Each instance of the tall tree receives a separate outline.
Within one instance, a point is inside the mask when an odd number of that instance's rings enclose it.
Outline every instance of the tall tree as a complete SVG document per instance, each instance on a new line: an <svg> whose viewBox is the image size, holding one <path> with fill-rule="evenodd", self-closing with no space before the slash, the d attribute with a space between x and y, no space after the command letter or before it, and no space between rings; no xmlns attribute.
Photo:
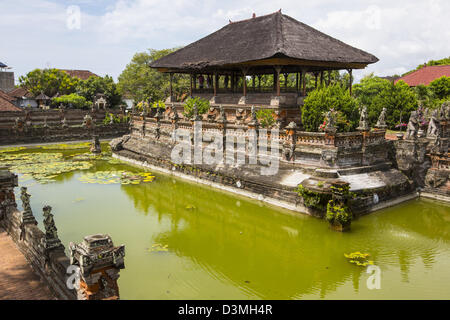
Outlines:
<svg viewBox="0 0 450 320"><path fill-rule="evenodd" d="M122 96L119 92L118 88L111 76L106 75L105 77L98 77L92 76L85 80L78 83L76 90L78 94L82 96L88 101L93 101L95 94L100 93L105 94L107 100L110 107L116 106L120 104L122 100Z"/></svg>
<svg viewBox="0 0 450 320"><path fill-rule="evenodd" d="M118 86L121 93L131 95L135 101L140 101L148 99L159 100L166 98L170 93L170 80L169 75L158 71L149 67L151 63L176 50L178 48L160 50L150 49L146 52L136 53L118 79ZM188 75L175 74L173 78L173 93L180 98L183 93L189 93L190 79Z"/></svg>
<svg viewBox="0 0 450 320"><path fill-rule="evenodd" d="M48 96L53 97L57 93L61 94L61 95L74 93L77 85L80 80L77 78L72 77L65 72L57 69L36 69L23 76L19 77L20 86L28 90L35 96L39 95L42 92Z"/></svg>

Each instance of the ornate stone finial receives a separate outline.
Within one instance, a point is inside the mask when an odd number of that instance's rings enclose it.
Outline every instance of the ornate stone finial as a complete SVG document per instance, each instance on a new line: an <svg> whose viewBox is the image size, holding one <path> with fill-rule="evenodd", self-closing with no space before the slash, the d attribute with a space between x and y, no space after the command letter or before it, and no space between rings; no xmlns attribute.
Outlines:
<svg viewBox="0 0 450 320"><path fill-rule="evenodd" d="M58 237L57 233L57 229L53 218L53 214L51 213L52 207L47 205L43 209L44 222L45 232L45 248L48 250L59 248L64 249L64 247Z"/></svg>
<svg viewBox="0 0 450 320"><path fill-rule="evenodd" d="M330 133L334 133L337 131L336 124L336 112L333 107L325 114L326 125L324 131Z"/></svg>
<svg viewBox="0 0 450 320"><path fill-rule="evenodd" d="M47 121L47 116L45 116L44 119L44 125L43 123L44 128L48 128L49 127Z"/></svg>
<svg viewBox="0 0 450 320"><path fill-rule="evenodd" d="M439 132L440 130L440 124L438 118L438 110L433 110L432 113L429 123L427 133L427 137L435 137L441 134Z"/></svg>
<svg viewBox="0 0 450 320"><path fill-rule="evenodd" d="M251 117L252 121L257 122L257 116L255 107L252 104L251 109Z"/></svg>
<svg viewBox="0 0 450 320"><path fill-rule="evenodd" d="M360 118L359 125L357 129L357 130L362 131L370 131L370 127L369 125L368 118L367 107L365 106L363 106L360 112Z"/></svg>
<svg viewBox="0 0 450 320"><path fill-rule="evenodd" d="M219 119L218 117L217 121L225 123L226 121L227 123L227 120L226 113L224 108L221 104L219 107Z"/></svg>
<svg viewBox="0 0 450 320"><path fill-rule="evenodd" d="M77 290L78 300L119 299L119 289L117 283L120 269L125 268L124 263L125 249L125 245L115 247L110 236L102 234L98 234L85 237L83 242L79 244L69 243L70 257L70 264L79 266L80 270L80 286Z"/></svg>
<svg viewBox="0 0 450 320"><path fill-rule="evenodd" d="M386 115L386 111L387 111L385 107L384 106L381 112L377 122L375 126L376 128L383 129L387 128L386 121L385 123Z"/></svg>
<svg viewBox="0 0 450 320"><path fill-rule="evenodd" d="M259 122L257 118L257 114L255 106L252 105L251 108L251 123L250 121L249 126L255 127L256 128L259 124Z"/></svg>
<svg viewBox="0 0 450 320"><path fill-rule="evenodd" d="M22 202L23 211L22 218L22 223L23 225L28 224L32 224L37 225L37 221L33 215L30 203L30 199L31 195L27 193L27 187L22 186L21 189L21 193L20 198Z"/></svg>
<svg viewBox="0 0 450 320"><path fill-rule="evenodd" d="M88 114L86 114L83 119L83 124L82 122L83 127L87 128L88 129L93 128L94 126L93 120L91 116Z"/></svg>
<svg viewBox="0 0 450 320"><path fill-rule="evenodd" d="M173 121L172 122L176 123L180 118L177 111L176 107L172 106L172 116L169 118Z"/></svg>
<svg viewBox="0 0 450 320"><path fill-rule="evenodd" d="M62 129L63 128L67 128L68 127L66 118L64 117L61 122Z"/></svg>
<svg viewBox="0 0 450 320"><path fill-rule="evenodd" d="M202 118L198 113L198 107L196 102L194 102L193 111L193 121L201 121L202 119Z"/></svg>
<svg viewBox="0 0 450 320"><path fill-rule="evenodd" d="M412 111L411 113L407 127L406 136L405 140L416 140L419 127L418 117L417 115L417 111Z"/></svg>
<svg viewBox="0 0 450 320"><path fill-rule="evenodd" d="M90 152L94 154L100 154L102 152L101 149L101 145L99 140L99 136L97 135L93 135L93 140L91 145Z"/></svg>

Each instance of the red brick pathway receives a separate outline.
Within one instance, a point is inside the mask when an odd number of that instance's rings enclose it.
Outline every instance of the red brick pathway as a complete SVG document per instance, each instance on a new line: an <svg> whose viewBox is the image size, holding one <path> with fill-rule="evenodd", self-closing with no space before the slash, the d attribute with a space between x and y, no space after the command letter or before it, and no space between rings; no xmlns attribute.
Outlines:
<svg viewBox="0 0 450 320"><path fill-rule="evenodd" d="M49 300L54 298L47 287L40 281L38 276L33 272L30 266L11 238L7 234L4 230L0 228L0 300Z"/></svg>

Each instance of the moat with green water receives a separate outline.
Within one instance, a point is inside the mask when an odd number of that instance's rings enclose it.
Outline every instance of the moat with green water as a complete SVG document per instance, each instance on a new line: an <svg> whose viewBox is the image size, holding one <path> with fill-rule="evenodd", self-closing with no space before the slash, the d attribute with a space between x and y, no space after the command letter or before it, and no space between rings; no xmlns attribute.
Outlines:
<svg viewBox="0 0 450 320"><path fill-rule="evenodd" d="M120 272L119 286L122 299L450 299L450 206L444 203L417 199L354 220L350 233L331 232L326 221L304 215L290 212L239 196L128 165L111 158L108 152L98 157L91 157L85 144L65 145L0 149L0 164L13 164L12 170L19 174L19 185L28 187L34 214L42 228L42 207L47 204L52 206L59 235L67 250L69 242L81 242L84 236L99 233L109 233L115 244L126 244L125 269ZM381 271L381 288L369 290L366 283L371 274L366 273L366 268L349 263L344 254L356 251L370 253L370 258ZM15 188L20 210L19 188Z"/></svg>

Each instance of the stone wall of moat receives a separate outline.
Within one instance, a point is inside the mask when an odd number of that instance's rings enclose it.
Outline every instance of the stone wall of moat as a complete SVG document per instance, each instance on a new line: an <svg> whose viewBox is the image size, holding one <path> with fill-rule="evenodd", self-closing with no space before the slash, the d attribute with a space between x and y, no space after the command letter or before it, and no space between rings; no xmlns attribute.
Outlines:
<svg viewBox="0 0 450 320"><path fill-rule="evenodd" d="M103 110L53 109L51 110L26 110L15 112L0 112L0 145L27 143L34 143L63 141L86 140L91 138L93 131L102 138L114 138L122 135L128 133L128 121L121 110L113 109ZM96 129L92 130L86 130L86 118L90 118ZM110 120L110 114L114 114L114 118ZM119 123L118 119L123 119Z"/></svg>
<svg viewBox="0 0 450 320"><path fill-rule="evenodd" d="M44 232L40 230L31 210L30 203L30 196L27 192L26 188L22 187L20 197L22 201L23 211L18 210L15 198L14 189L17 185L17 176L4 167L0 171L0 227L5 229L29 263L34 271L49 288L52 292L56 299L70 300L74 299L85 300L108 299L119 299L119 289L117 283L120 269L124 268L123 260L125 255L124 246L114 247L109 235L97 235L85 237L83 242L79 244L69 244L69 255L66 255L64 246L59 239L55 222L50 206L44 206Z"/></svg>
<svg viewBox="0 0 450 320"><path fill-rule="evenodd" d="M258 141L258 151L261 146L268 148L267 154L258 153L259 157L278 161L279 165L276 175L261 175L261 169L268 166L261 163L249 164L249 142L262 126L256 118L255 108L230 106L211 107L206 114L200 115L195 112L193 116L187 117L177 104L163 110L157 109L145 110L133 116L130 134L112 141L111 144L114 155L151 168L162 169L166 172L266 201L283 207L321 217L325 216L327 201L331 199L333 192L332 187L338 181L349 183L354 197L348 202L356 216L417 196L414 181L395 166L395 146L392 141L385 140L385 131L382 125L374 129L364 125L356 132L339 133L333 128L328 128L323 132L306 132L299 130L300 124L293 121L288 123L286 114L274 112L274 124L268 131L267 141ZM173 163L170 153L177 144L174 133L183 128L190 138L192 155L194 147L195 126L200 124L203 138L207 134L220 134L224 137L245 140L246 150L239 151L236 143L233 158L237 158L240 151L244 154L245 165L213 164ZM324 202L316 206L299 194L298 186L308 189L312 197L321 198ZM201 149L205 150L209 143L207 138L201 141ZM279 129L277 136L271 136L271 128ZM277 140L276 147L272 147L273 140ZM368 181L366 186L364 179Z"/></svg>

